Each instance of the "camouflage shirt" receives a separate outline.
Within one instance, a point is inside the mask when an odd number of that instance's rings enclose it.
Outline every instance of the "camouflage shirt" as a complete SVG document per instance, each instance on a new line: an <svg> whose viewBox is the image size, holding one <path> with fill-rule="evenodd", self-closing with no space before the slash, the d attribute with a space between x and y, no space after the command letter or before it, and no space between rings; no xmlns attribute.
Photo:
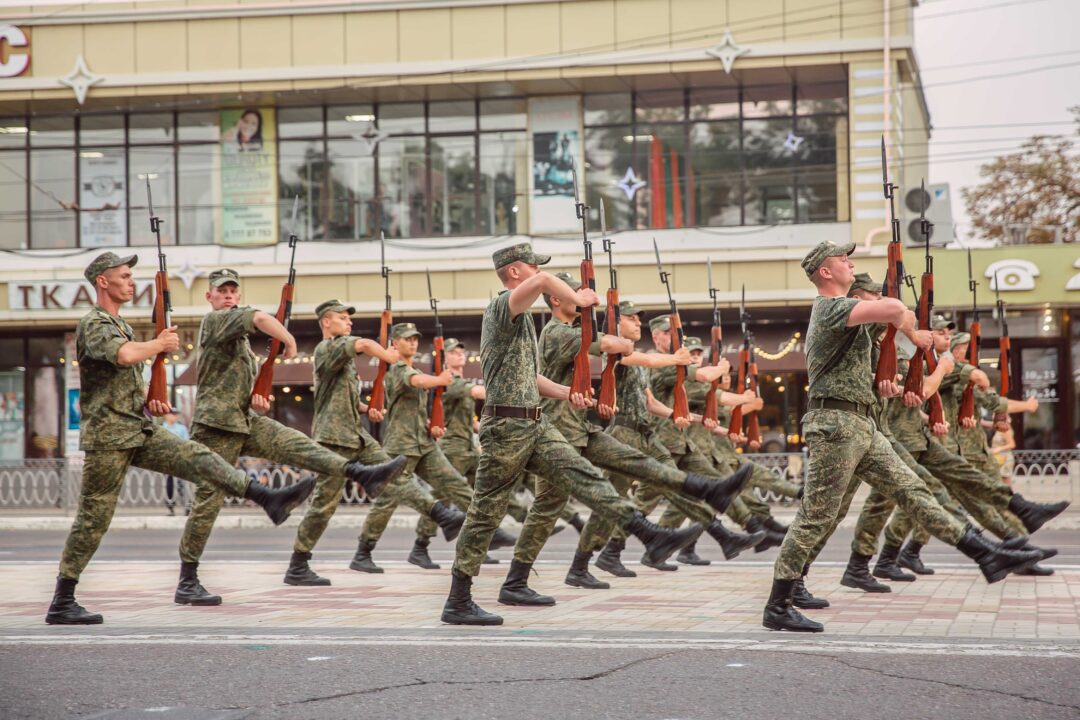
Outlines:
<svg viewBox="0 0 1080 720"><path fill-rule="evenodd" d="M250 397L258 367L258 362L250 347L248 335L254 331L253 319L257 309L250 307L237 307L210 312L205 316L201 325L197 366L197 394L193 422L231 432L248 433L250 429Z"/></svg>
<svg viewBox="0 0 1080 720"><path fill-rule="evenodd" d="M487 394L486 404L525 407L535 407L541 403L536 381L537 369L537 354L535 326L528 311L512 318L509 303L510 291L503 291L489 303L485 311L482 324L481 347L482 370Z"/></svg>
<svg viewBox="0 0 1080 720"><path fill-rule="evenodd" d="M472 384L460 377L455 377L454 382L444 391L443 398L446 432L440 440L439 445L447 455L456 454L470 454L475 452L473 440L473 424L475 416L475 401L471 394Z"/></svg>
<svg viewBox="0 0 1080 720"><path fill-rule="evenodd" d="M649 386L649 373L646 367L625 365L620 363L616 367L616 394L618 410L617 418L641 426L653 426L654 416L648 413L646 391Z"/></svg>
<svg viewBox="0 0 1080 720"><path fill-rule="evenodd" d="M80 448L85 451L101 449L127 449L142 446L146 433L151 430L151 423L143 412L145 393L141 364L134 366L118 365L117 358L120 347L135 338L132 328L126 321L96 305L80 321L75 335L81 387L80 401L81 413Z"/></svg>
<svg viewBox="0 0 1080 720"><path fill-rule="evenodd" d="M685 384L689 401L689 406L692 413L704 414L705 404L711 390L711 383L693 381L688 379ZM685 431L689 440L700 450L707 454L711 454L715 445L713 441L715 437L710 430L701 423L692 423ZM718 419L720 414L719 397L717 398L718 406L717 411ZM718 396L722 391L716 390Z"/></svg>
<svg viewBox="0 0 1080 720"><path fill-rule="evenodd" d="M542 330L539 339L539 373L554 382L569 386L573 380L575 358L581 346L581 330L579 324L569 325L553 317ZM544 412L569 443L577 447L587 446L589 432L598 430L587 421L585 411L575 409L568 401L546 398L540 402L544 407Z"/></svg>
<svg viewBox="0 0 1080 720"><path fill-rule="evenodd" d="M809 396L810 400L832 398L865 405L873 404L872 378L873 374L870 363L871 339L866 325L847 327L847 321L858 300L841 297L826 297L818 296L814 302L807 333L806 354L809 379Z"/></svg>
<svg viewBox="0 0 1080 720"><path fill-rule="evenodd" d="M422 374L419 370L411 367L402 360L388 367L385 377L385 392L387 413L384 422L383 446L388 454L415 456L423 455L435 448L435 444L428 431L428 412L427 408L428 390L412 386L410 378Z"/></svg>
<svg viewBox="0 0 1080 720"><path fill-rule="evenodd" d="M652 369L650 373L650 385L654 397L669 407L673 407L675 382L676 382L676 366ZM688 453L687 436L686 431L679 429L671 418L658 418L656 424L657 434L664 446L672 453L678 455ZM698 366L690 364L687 368L687 381L683 387L689 386L689 378L694 376Z"/></svg>
<svg viewBox="0 0 1080 720"><path fill-rule="evenodd" d="M927 450L930 435L922 416L922 406L908 407L903 403L902 397L893 398L887 402L887 422L892 435L910 452L914 454ZM907 360L898 359L898 371L902 376L906 376L909 364Z"/></svg>
<svg viewBox="0 0 1080 720"><path fill-rule="evenodd" d="M355 362L357 337L341 336L322 340L316 347L313 354L314 386L314 416L312 430L312 437L315 441L353 448L362 447L361 431L360 394Z"/></svg>
<svg viewBox="0 0 1080 720"><path fill-rule="evenodd" d="M988 448L986 432L978 422L974 428L968 428L958 427L956 437L960 452L964 457L977 457L988 452ZM976 387L975 393L976 419L979 419L983 412L993 414L1006 412L1008 407L1008 400L1003 398L994 390L982 391Z"/></svg>
<svg viewBox="0 0 1080 720"><path fill-rule="evenodd" d="M959 423L958 419L960 402L974 367L965 363L957 363L954 368L943 380L938 390L942 401L944 418L949 424L949 431L947 435L939 440L952 452L959 452L958 433Z"/></svg>

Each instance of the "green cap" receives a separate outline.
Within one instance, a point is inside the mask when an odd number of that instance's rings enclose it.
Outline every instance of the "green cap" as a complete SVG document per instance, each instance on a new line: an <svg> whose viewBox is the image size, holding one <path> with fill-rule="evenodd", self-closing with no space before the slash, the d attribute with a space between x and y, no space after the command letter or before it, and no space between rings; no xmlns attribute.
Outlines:
<svg viewBox="0 0 1080 720"><path fill-rule="evenodd" d="M137 255L122 257L118 256L114 252L108 251L96 257L87 267L84 272L84 275L91 284L95 283L97 277L106 270L125 265L133 268L136 264L138 259Z"/></svg>
<svg viewBox="0 0 1080 720"><path fill-rule="evenodd" d="M692 336L684 337L683 345L690 351L700 350L704 351L704 346L700 338Z"/></svg>
<svg viewBox="0 0 1080 720"><path fill-rule="evenodd" d="M562 280L574 290L580 289L581 285L580 281L568 272L559 272L554 275Z"/></svg>
<svg viewBox="0 0 1080 720"><path fill-rule="evenodd" d="M464 342L456 338L446 338L444 341L444 352L448 352L460 347L464 349L465 347Z"/></svg>
<svg viewBox="0 0 1080 720"><path fill-rule="evenodd" d="M882 285L873 281L869 273L857 273L848 294L850 296L856 291L861 290L873 293L882 293Z"/></svg>
<svg viewBox="0 0 1080 720"><path fill-rule="evenodd" d="M355 314L355 308L344 304L336 299L323 302L316 307L315 311L317 318L321 319L326 312L344 312L350 315Z"/></svg>
<svg viewBox="0 0 1080 720"><path fill-rule="evenodd" d="M639 310L631 300L622 300L619 304L619 311L621 316L630 316L634 315L639 316L644 314L644 310Z"/></svg>
<svg viewBox="0 0 1080 720"><path fill-rule="evenodd" d="M209 274L209 282L211 286L219 288L225 284L230 283L239 285L240 277L237 271L227 268L215 270Z"/></svg>
<svg viewBox="0 0 1080 720"><path fill-rule="evenodd" d="M945 329L954 330L956 326L955 322L954 322L943 315L935 315L932 320L931 327L934 330L941 330Z"/></svg>
<svg viewBox="0 0 1080 720"><path fill-rule="evenodd" d="M542 265L547 264L551 260L550 256L536 254L533 249L530 243L522 243L498 250L492 256L495 268L499 269L514 262L522 261L529 264Z"/></svg>
<svg viewBox="0 0 1080 720"><path fill-rule="evenodd" d="M959 332L951 337L950 342L950 350L955 348L960 345L966 344L971 341L971 335L967 332Z"/></svg>
<svg viewBox="0 0 1080 720"><path fill-rule="evenodd" d="M671 327L670 316L666 314L652 318L649 322L650 330L670 330Z"/></svg>
<svg viewBox="0 0 1080 720"><path fill-rule="evenodd" d="M801 264L808 277L812 277L826 259L830 257L836 257L846 255L850 255L856 247L855 243L847 243L840 245L827 241L822 241L809 251L802 261Z"/></svg>
<svg viewBox="0 0 1080 720"><path fill-rule="evenodd" d="M423 335L417 329L415 324L410 322L404 322L393 325L392 330L392 339L397 339L413 337Z"/></svg>

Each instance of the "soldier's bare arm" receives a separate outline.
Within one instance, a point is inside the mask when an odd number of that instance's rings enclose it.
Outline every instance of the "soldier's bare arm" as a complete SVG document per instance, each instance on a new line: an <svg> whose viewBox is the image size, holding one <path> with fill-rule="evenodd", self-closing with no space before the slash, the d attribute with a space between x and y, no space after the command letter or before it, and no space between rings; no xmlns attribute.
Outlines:
<svg viewBox="0 0 1080 720"><path fill-rule="evenodd" d="M447 387L453 382L454 376L449 370L445 370L438 375L432 375L424 373L417 373L409 376L409 382L412 387L424 389L431 389L439 387Z"/></svg>
<svg viewBox="0 0 1080 720"><path fill-rule="evenodd" d="M651 369L657 369L679 365L686 366L692 363L690 351L683 347L673 354L659 353L644 353L636 351L623 357L620 362L625 365L645 367Z"/></svg>
<svg viewBox="0 0 1080 720"><path fill-rule="evenodd" d="M585 288L575 291L563 281L551 273L541 272L525 280L510 292L509 305L511 315L514 319L529 309L540 295L545 294L549 295L568 305L574 305L580 307L592 307L599 304L599 298L594 291Z"/></svg>
<svg viewBox="0 0 1080 720"><path fill-rule="evenodd" d="M354 348L356 354L366 354L377 358L387 363L392 364L397 363L400 359L400 355L396 349L392 347L384 347L376 341L368 338L359 338L355 341Z"/></svg>
<svg viewBox="0 0 1080 720"><path fill-rule="evenodd" d="M295 338L276 317L262 311L257 311L254 315L252 321L255 327L265 334L280 341L285 346L284 357L289 358L296 357L297 349Z"/></svg>
<svg viewBox="0 0 1080 720"><path fill-rule="evenodd" d="M179 339L176 333L177 326L172 326L162 331L157 338L144 342L129 341L120 346L117 352L117 364L124 366L131 366L141 364L146 360L154 357L161 353L169 353L176 352L179 348Z"/></svg>

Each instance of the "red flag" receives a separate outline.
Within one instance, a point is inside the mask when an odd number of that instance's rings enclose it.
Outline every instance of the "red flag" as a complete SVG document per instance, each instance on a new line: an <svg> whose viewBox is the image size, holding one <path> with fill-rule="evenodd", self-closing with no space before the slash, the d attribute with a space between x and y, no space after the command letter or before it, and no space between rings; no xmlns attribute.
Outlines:
<svg viewBox="0 0 1080 720"><path fill-rule="evenodd" d="M672 187L672 226L675 228L683 228L683 211L682 194L679 170L679 159L676 152L673 148L669 153L670 157L670 171Z"/></svg>
<svg viewBox="0 0 1080 720"><path fill-rule="evenodd" d="M686 179L688 203L688 215L687 224L692 227L696 226L695 207L695 183L692 165L688 163L686 169Z"/></svg>
<svg viewBox="0 0 1080 720"><path fill-rule="evenodd" d="M660 138L655 134L651 136L650 159L651 202L651 227L656 228L666 227L666 186L664 178L664 165L662 151L662 144Z"/></svg>

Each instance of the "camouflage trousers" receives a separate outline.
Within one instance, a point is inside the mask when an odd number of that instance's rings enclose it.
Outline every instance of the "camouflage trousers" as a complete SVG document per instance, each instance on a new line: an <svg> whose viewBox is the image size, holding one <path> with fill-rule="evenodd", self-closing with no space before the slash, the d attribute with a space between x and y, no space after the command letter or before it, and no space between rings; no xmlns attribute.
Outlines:
<svg viewBox="0 0 1080 720"><path fill-rule="evenodd" d="M944 509L927 489L925 484L894 452L888 440L869 418L839 410L808 411L803 420L803 431L809 450L809 467L803 500L787 533L774 568L774 577L778 579L799 579L814 552L828 540L829 534L835 530L845 498L849 504L860 479L890 496L932 534L950 545L955 546L964 533L964 525Z"/></svg>
<svg viewBox="0 0 1080 720"><path fill-rule="evenodd" d="M555 490L575 497L599 516L605 516L620 527L627 524L634 516L635 506L618 494L602 473L579 453L544 416L539 422L505 417L487 417L481 422L480 439L483 450L478 467L474 497L457 543L454 570L472 576L477 575L493 534L506 514L510 496L524 471L537 475L536 503Z"/></svg>
<svg viewBox="0 0 1080 720"><path fill-rule="evenodd" d="M196 442L181 440L156 424L139 447L115 450L91 450L86 453L78 509L62 554L59 573L62 578L78 579L97 549L111 522L128 467L134 466L189 480L200 487L235 496L243 496L249 483L246 475L203 445Z"/></svg>
<svg viewBox="0 0 1080 720"><path fill-rule="evenodd" d="M638 445L622 442L613 431L625 431L641 438L640 434L627 428L617 427L609 434L598 430L589 433L586 446L576 448L586 460L607 473L607 478L622 496L635 479L643 486L655 487L666 496L682 498L680 491L687 476L671 462L665 462ZM567 505L569 494L565 489L550 483L538 481L538 494L528 514L515 549L514 559L527 564L532 564L547 541L561 512ZM592 513L579 539L578 550L588 552L600 550L617 527L610 517ZM692 501L686 500L689 509L697 514ZM711 509L704 512L711 519Z"/></svg>
<svg viewBox="0 0 1080 720"><path fill-rule="evenodd" d="M418 477L432 487L429 497L455 505L463 511L469 507L472 497L472 490L466 480L453 466L439 447L435 447L423 455L407 456L408 462L402 476L407 475ZM372 544L377 543L401 501L397 492L382 492L375 501L365 520L360 537ZM434 537L438 526L427 517L433 501L422 514L416 530L418 538Z"/></svg>
<svg viewBox="0 0 1080 720"><path fill-rule="evenodd" d="M458 472L465 477L471 487L475 484L475 477L480 455L476 452L468 453L446 453L446 457ZM520 499L518 490L511 494L508 507L508 514L519 522L523 523L527 515L529 506ZM433 522L425 518L420 521L425 525L417 530L417 534L429 537L434 536L436 527ZM447 499L439 497L440 500L447 501Z"/></svg>
<svg viewBox="0 0 1080 720"><path fill-rule="evenodd" d="M193 439L204 444L234 466L242 454L323 474L343 476L345 458L321 446L302 432L285 426L266 416L256 415L252 420L249 434L226 431L195 422L192 433ZM226 495L215 487L204 485L198 488L180 542L179 552L182 562L197 562L203 553Z"/></svg>

